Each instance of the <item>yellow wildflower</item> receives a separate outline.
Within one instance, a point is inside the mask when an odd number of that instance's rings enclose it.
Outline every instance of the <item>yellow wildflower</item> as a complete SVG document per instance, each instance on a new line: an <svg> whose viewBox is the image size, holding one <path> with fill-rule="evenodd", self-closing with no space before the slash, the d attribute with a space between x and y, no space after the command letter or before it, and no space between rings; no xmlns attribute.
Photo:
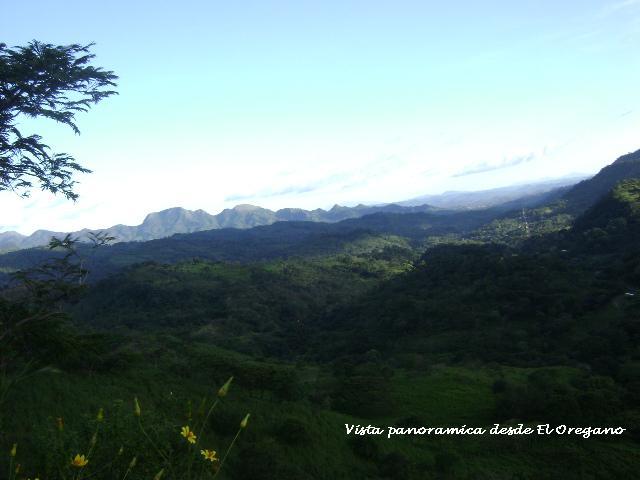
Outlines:
<svg viewBox="0 0 640 480"><path fill-rule="evenodd" d="M196 435L190 430L189 426L183 426L181 430L181 434L189 443L194 444L196 443L196 439L197 439Z"/></svg>
<svg viewBox="0 0 640 480"><path fill-rule="evenodd" d="M10 451L10 455L11 457L15 457L17 453L17 443L14 443Z"/></svg>
<svg viewBox="0 0 640 480"><path fill-rule="evenodd" d="M104 418L104 412L103 408L100 408L98 411L97 416L96 418L97 422L102 422Z"/></svg>
<svg viewBox="0 0 640 480"><path fill-rule="evenodd" d="M76 456L72 459L71 464L71 465L76 467L81 468L87 465L88 464L88 460L86 459L84 455L76 454Z"/></svg>
<svg viewBox="0 0 640 480"><path fill-rule="evenodd" d="M219 390L218 393L218 397L222 398L223 397L227 395L229 389L234 377L232 375Z"/></svg>
<svg viewBox="0 0 640 480"><path fill-rule="evenodd" d="M201 453L205 460L208 460L212 462L218 461L218 459L216 456L216 451L214 450L208 450L204 449L206 450L201 450Z"/></svg>

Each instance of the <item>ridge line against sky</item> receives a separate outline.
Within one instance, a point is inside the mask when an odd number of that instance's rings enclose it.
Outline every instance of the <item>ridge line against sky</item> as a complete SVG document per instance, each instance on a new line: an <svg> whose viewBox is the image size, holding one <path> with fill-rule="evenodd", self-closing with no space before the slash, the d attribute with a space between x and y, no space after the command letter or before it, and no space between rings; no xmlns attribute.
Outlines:
<svg viewBox="0 0 640 480"><path fill-rule="evenodd" d="M118 73L120 95L79 116L80 137L48 121L22 120L25 133L38 132L57 152L69 152L95 173L79 176L77 204L36 191L27 201L7 192L0 193L0 230L32 231L39 228L68 232L98 225L137 224L148 213L178 205L191 210L219 211L240 201L274 209L286 207L327 208L335 204L380 203L455 190L480 190L580 172L592 174L621 155L640 148L640 104L636 92L640 79L640 4L639 0L538 2L530 6L507 1L442 3L409 1L385 2L203 2L110 2L97 12L76 0L60 5L40 0L3 5L0 42L22 46L32 39L58 44L95 42L96 64Z"/></svg>
<svg viewBox="0 0 640 480"><path fill-rule="evenodd" d="M180 206L174 206L159 211L147 212L139 223L131 224L125 224L121 222L108 226L78 227L74 232L85 230L94 231L107 231L111 228L120 226L129 227L138 227L144 224L148 217L169 210L183 210L190 213L197 213L202 212L208 215L215 216L222 214L227 210L243 209L243 207L250 207L254 209L265 209L277 214L281 210L295 210L300 208L292 206L275 209L268 209L259 205L239 203L231 207L226 207L213 213L204 209L186 209ZM573 185L592 176L590 175L573 174L564 177L543 179L535 183L518 183L494 189L471 191L445 191L438 195L486 193L504 189L513 189L529 187L535 185L545 185L549 188L542 189L539 193L547 192L555 189ZM431 195L422 195L418 197L399 199L386 203L381 203L344 205L336 204L326 208L305 209L308 213L320 210L327 212L335 208L354 207L364 207L371 208L389 206L393 205L406 207L425 206L429 205L438 208L447 208L429 204ZM63 231L38 228L26 233L5 229L0 229L0 233L18 233L26 237L30 236L40 231L48 231L68 233L72 231ZM517 198L523 198L531 194L523 191L522 196Z"/></svg>

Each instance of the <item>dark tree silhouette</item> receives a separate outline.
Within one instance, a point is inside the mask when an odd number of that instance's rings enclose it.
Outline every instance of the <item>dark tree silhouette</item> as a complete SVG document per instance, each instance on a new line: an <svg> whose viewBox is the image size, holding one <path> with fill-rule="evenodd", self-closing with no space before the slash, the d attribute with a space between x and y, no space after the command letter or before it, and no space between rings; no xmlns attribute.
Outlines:
<svg viewBox="0 0 640 480"><path fill-rule="evenodd" d="M69 126L76 134L80 133L75 121L75 113L88 111L92 105L116 93L111 87L116 87L117 76L113 72L89 65L95 56L89 52L93 44L82 46L78 44L59 46L33 41L26 46L9 48L0 42L0 191L10 190L27 197L31 188L38 186L43 190L61 194L74 201L78 196L73 190L74 184L73 175L77 172L87 173L91 171L77 163L71 155L64 153L54 153L38 134L24 136L17 127L16 120L22 115L35 118L44 117Z"/></svg>

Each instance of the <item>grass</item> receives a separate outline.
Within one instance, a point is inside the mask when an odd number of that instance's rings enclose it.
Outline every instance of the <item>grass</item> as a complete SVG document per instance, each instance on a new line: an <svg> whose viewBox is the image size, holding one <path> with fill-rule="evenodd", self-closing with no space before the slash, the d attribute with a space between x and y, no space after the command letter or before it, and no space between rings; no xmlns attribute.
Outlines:
<svg viewBox="0 0 640 480"><path fill-rule="evenodd" d="M247 378L253 370L272 371L290 368L288 364L257 361L248 357L203 344L184 345L160 339L154 348L167 351L157 356L157 363L138 362L128 370L102 374L42 373L15 387L3 409L5 436L0 440L2 449L8 451L15 441L19 446L18 460L26 474L53 472L55 463L87 450L97 410L104 407L105 419L92 462L96 465L109 463L122 445L124 450L112 472L122 475L134 455L139 459L127 479L153 478L162 464L136 428L132 400L135 395L141 400L144 421L150 436L159 441L162 447L179 455L187 447L179 435L180 428L196 416L201 399L214 396L222 378L235 369L237 382L212 417L210 432L202 441L220 452L229 443L244 412L252 412L250 425L229 458L227 471L222 471L218 478L237 478L264 454L272 458L272 465L254 478L378 478L391 453L406 459L410 478L637 478L638 446L625 440L589 439L554 437L508 437L416 436L373 438L378 450L373 458L363 458L355 453L345 430L345 423L387 427L402 419L412 418L423 425L470 426L492 426L497 400L490 387L496 379L505 377L515 382L521 381L535 369L501 369L435 366L421 372L396 369L388 384L395 406L391 415L374 419L360 418L334 411L310 399L307 395L327 372L319 366L305 365L300 375L305 392L300 399L284 400L266 383L256 387ZM64 419L67 450L60 454L52 450L56 435L56 420L59 416ZM301 425L301 433L293 429L283 431L283 425ZM571 375L570 369L559 369L563 374Z"/></svg>

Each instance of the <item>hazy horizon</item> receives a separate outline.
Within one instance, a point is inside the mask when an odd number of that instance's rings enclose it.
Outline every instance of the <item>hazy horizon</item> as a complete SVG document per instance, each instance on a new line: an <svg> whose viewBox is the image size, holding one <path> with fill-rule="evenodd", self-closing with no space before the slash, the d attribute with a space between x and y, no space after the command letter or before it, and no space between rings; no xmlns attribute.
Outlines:
<svg viewBox="0 0 640 480"><path fill-rule="evenodd" d="M353 207L362 205L370 207L399 204L424 197L436 197L440 195L446 196L448 194L468 194L522 187L529 185L557 183L563 185L576 183L586 178L590 178L593 174L581 174L575 173L561 177L544 179L534 182L519 182L491 189L471 190L447 190L434 195L429 193L415 197L399 199L389 202L372 202L368 203L358 202L353 202L346 204L335 203L331 205L309 208L304 209L310 211L318 209L328 211L335 207ZM234 209L239 207L248 206L260 208L268 208L261 205L250 203L238 203L219 210L211 211L202 208L186 209L180 205L176 205L156 211L145 212L137 223L125 224L121 222L111 225L95 225L85 226L71 230L49 229L38 228L27 232L0 228L0 234L5 233L18 233L24 236L29 236L38 231L48 231L67 232L85 230L103 230L117 225L134 226L140 226L146 219L149 215L162 212L167 210L182 209L192 212L201 211L211 215L216 215L228 209ZM294 205L277 208L268 210L277 211L281 209L294 209L301 208Z"/></svg>
<svg viewBox="0 0 640 480"><path fill-rule="evenodd" d="M0 196L0 231L13 230L28 234L37 229L64 231L139 224L146 214L177 206L214 212L245 202L272 209L291 207L310 209L344 205L385 203L448 191L482 190L575 174L592 174L622 155L638 149L640 60L636 54L640 31L640 0L574 1L522 5L496 1L484 4L401 1L392 4L330 1L315 5L297 2L248 2L240 4L188 1L181 4L115 1L101 7L99 15L74 0L64 8L42 1L6 5L0 23L6 45L24 45L33 39L55 44L96 42L94 64L119 74L119 94L77 117L82 136L49 122L19 119L25 133L39 133L56 152L68 152L94 173L78 176L78 203L37 191L27 200L7 192Z"/></svg>

